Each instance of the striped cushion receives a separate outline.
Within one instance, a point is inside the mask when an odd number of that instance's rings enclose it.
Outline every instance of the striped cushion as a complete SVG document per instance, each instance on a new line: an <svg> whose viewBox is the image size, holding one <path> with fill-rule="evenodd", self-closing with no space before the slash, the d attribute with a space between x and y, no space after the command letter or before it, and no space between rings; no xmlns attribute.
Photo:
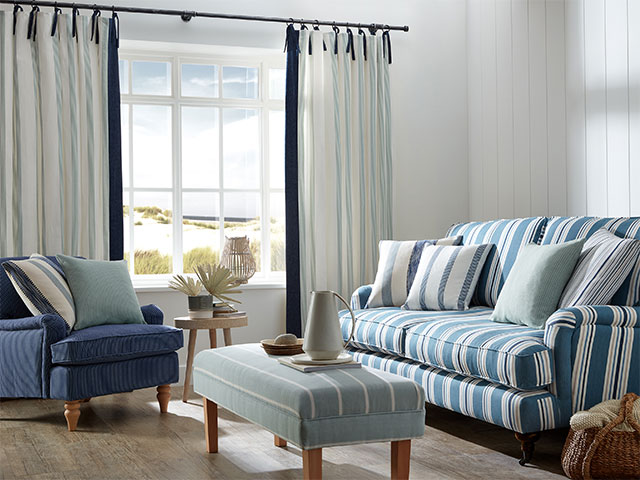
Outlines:
<svg viewBox="0 0 640 480"><path fill-rule="evenodd" d="M620 237L640 239L640 218L628 217L607 218L589 217L554 217L549 220L542 240L542 244L560 243L578 238L588 238L602 228L606 229ZM619 289L614 295L611 303L615 305L640 305L640 261L638 261Z"/></svg>
<svg viewBox="0 0 640 480"><path fill-rule="evenodd" d="M457 236L435 240L405 241L381 241L379 245L380 257L377 272L370 297L366 308L372 308L386 306L400 306L404 304L416 273L423 249L429 245L461 245L462 237Z"/></svg>
<svg viewBox="0 0 640 480"><path fill-rule="evenodd" d="M462 315L437 317L431 321L412 326L406 330L405 349L404 357L435 367L523 390L537 389L553 383L553 367L550 349L543 344L544 331L523 326L508 324L498 324L490 320L491 310L479 306L467 311Z"/></svg>
<svg viewBox="0 0 640 480"><path fill-rule="evenodd" d="M2 265L10 280L20 297L33 315L39 315L47 313L58 315L63 318L69 329L73 328L76 318L73 297L61 268L53 261L41 255L35 254L28 259L4 262Z"/></svg>
<svg viewBox="0 0 640 480"><path fill-rule="evenodd" d="M488 254L491 246L487 244L467 246L428 246L424 248L414 281L412 285L403 309L416 310L464 310L468 309L479 276Z"/></svg>
<svg viewBox="0 0 640 480"><path fill-rule="evenodd" d="M196 356L194 364L194 390L199 394L304 449L310 449L356 443L379 442L420 437L424 432L425 399L423 390L418 384L405 378L365 367L358 369L339 369L306 374L278 363L277 359L268 356L258 344L246 344L202 351Z"/></svg>
<svg viewBox="0 0 640 480"><path fill-rule="evenodd" d="M349 349L355 359L365 365L412 379L422 385L428 402L520 433L529 433L552 429L567 425L570 417L562 418L558 399L546 389L528 391L521 391L471 377L457 374L409 360L379 353L366 352L361 350Z"/></svg>
<svg viewBox="0 0 640 480"><path fill-rule="evenodd" d="M585 243L581 254L572 276L566 286L559 302L559 308L565 308L583 305L607 305L615 293L621 286L637 262L640 255L640 240L620 238L606 229L601 229L591 236Z"/></svg>
<svg viewBox="0 0 640 480"><path fill-rule="evenodd" d="M503 220L498 220L486 222L473 222L454 225L450 229L447 235L463 235L463 245L474 245L491 243L495 245L488 257L480 276L473 300L475 304L494 307L501 289L515 261L517 254L523 246L532 243L538 243L547 220L546 217L534 217L525 219Z"/></svg>

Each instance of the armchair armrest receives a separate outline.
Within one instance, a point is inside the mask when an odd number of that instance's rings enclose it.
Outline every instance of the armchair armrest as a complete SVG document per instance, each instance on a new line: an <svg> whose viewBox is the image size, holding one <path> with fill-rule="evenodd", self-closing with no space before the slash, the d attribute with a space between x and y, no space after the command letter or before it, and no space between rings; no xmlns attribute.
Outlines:
<svg viewBox="0 0 640 480"><path fill-rule="evenodd" d="M564 416L586 409L604 400L618 399L628 392L640 392L640 307L618 306L582 306L558 310L546 322L544 341L552 350L555 368L555 380L551 387L551 391L558 396Z"/></svg>
<svg viewBox="0 0 640 480"><path fill-rule="evenodd" d="M0 320L0 397L25 397L48 398L49 394L49 377L51 366L51 351L50 346L66 337L67 333L67 326L63 319L57 315L45 314L39 316L7 320Z"/></svg>
<svg viewBox="0 0 640 480"><path fill-rule="evenodd" d="M164 317L162 310L153 304L149 304L141 307L142 314L147 324L154 325L162 325Z"/></svg>
<svg viewBox="0 0 640 480"><path fill-rule="evenodd" d="M365 285L357 288L353 293L351 297L350 304L351 308L355 310L365 308L372 290L372 285Z"/></svg>

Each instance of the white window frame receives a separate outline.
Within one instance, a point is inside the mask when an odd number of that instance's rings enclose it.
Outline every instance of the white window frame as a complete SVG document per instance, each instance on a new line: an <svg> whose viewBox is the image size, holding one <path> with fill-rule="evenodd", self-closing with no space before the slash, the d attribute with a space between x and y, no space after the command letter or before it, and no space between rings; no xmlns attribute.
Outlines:
<svg viewBox="0 0 640 480"><path fill-rule="evenodd" d="M182 192L210 192L219 194L220 204L220 255L224 244L224 192L260 192L261 211L261 268L243 288L254 286L283 287L285 282L285 272L271 272L271 257L270 198L272 193L283 193L285 188L274 188L270 185L269 118L270 111L284 111L284 100L269 99L270 69L285 69L285 58L280 50L177 44L154 42L122 41L119 52L120 60L128 60L128 92L121 94L121 104L128 105L129 143L129 185L123 187L123 195L127 196L130 209L129 220L129 234L130 272L136 290L149 291L166 288L171 277L177 273L182 274L183 258ZM133 105L157 105L170 106L172 115L172 188L133 187ZM134 275L134 196L135 192L166 192L172 194L173 274ZM218 108L220 184L218 188L182 188L182 156L180 110L182 106L208 106ZM223 162L223 111L225 107L245 108L258 110L260 119L260 185L258 189L238 189L224 188ZM132 89L132 61L162 61L171 63L171 95L134 95ZM218 65L218 98L182 97L180 92L182 68L183 63ZM226 99L222 97L222 71L224 66L258 67L258 99Z"/></svg>

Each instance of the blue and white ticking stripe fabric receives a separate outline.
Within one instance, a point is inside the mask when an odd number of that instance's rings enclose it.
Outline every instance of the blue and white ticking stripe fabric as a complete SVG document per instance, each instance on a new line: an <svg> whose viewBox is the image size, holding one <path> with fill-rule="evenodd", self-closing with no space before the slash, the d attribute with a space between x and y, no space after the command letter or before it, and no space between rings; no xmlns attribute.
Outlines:
<svg viewBox="0 0 640 480"><path fill-rule="evenodd" d="M420 437L424 432L425 399L422 387L414 381L367 367L355 369L339 369L307 374L281 364L274 357L269 357L258 344L247 344L202 351L196 356L194 364L194 390L199 394L242 417L262 426L276 435L304 449L310 449L358 443L390 441Z"/></svg>
<svg viewBox="0 0 640 480"><path fill-rule="evenodd" d="M578 411L587 409L605 400L618 399L628 392L640 392L640 308L621 306L584 306L560 310L550 317L545 329L545 343L553 351L556 377L549 390L559 398L566 424L570 415Z"/></svg>
<svg viewBox="0 0 640 480"><path fill-rule="evenodd" d="M553 382L553 364L549 348L543 344L543 330L508 324L498 324L490 320L492 309L477 307L466 311L408 311L395 308L380 308L354 311L357 320L351 345L360 349L400 356L440 368L520 389L537 389ZM348 311L341 311L340 318L343 336L346 340L350 334L351 322Z"/></svg>
<svg viewBox="0 0 640 480"><path fill-rule="evenodd" d="M427 402L521 433L532 433L568 425L569 417L565 419L560 416L560 410L557 399L548 391L544 389L529 391L521 391L479 379L461 375L425 365L411 360L399 358L395 356L350 349L355 359L365 365L409 378L419 383L424 389Z"/></svg>
<svg viewBox="0 0 640 480"><path fill-rule="evenodd" d="M474 298L474 304L494 307L501 289L515 261L517 255L521 248L530 243L538 243L547 220L546 217L534 217L530 218L507 220L499 220L484 222L472 222L453 225L449 230L447 236L464 235L463 245L495 244L495 247L490 252L479 279Z"/></svg>
<svg viewBox="0 0 640 480"><path fill-rule="evenodd" d="M6 261L2 265L16 291L31 313L35 316L45 314L54 314L63 318L68 328L72 329L75 323L75 310L73 298L63 272L58 264L51 260L35 253L29 259Z"/></svg>
<svg viewBox="0 0 640 480"><path fill-rule="evenodd" d="M468 309L479 276L490 250L490 245L455 246L428 246L424 248L413 284L412 284L403 309L416 310L464 310Z"/></svg>
<svg viewBox="0 0 640 480"><path fill-rule="evenodd" d="M377 272L368 303L366 308L402 306L405 302L416 275L422 254L426 246L439 245L460 245L463 238L459 236L435 240L407 241L381 241L379 245L379 260Z"/></svg>
<svg viewBox="0 0 640 480"><path fill-rule="evenodd" d="M619 217L615 218L581 217L556 217L549 218L541 244L552 244L564 242L580 238L588 238L602 228L606 229L620 237L640 239L640 218ZM615 305L640 305L640 262L638 260L620 288L613 297L611 303Z"/></svg>
<svg viewBox="0 0 640 480"><path fill-rule="evenodd" d="M52 13L39 12L33 24L36 30L28 40L30 12L0 11L0 226L0 256L28 255L36 251L48 255L62 253L109 260L110 236L109 202L110 198L109 101L108 73L110 18L97 17L98 45L92 32L90 17L65 14L58 14L56 34L51 33ZM77 35L72 37L72 21L77 24Z"/></svg>
<svg viewBox="0 0 640 480"><path fill-rule="evenodd" d="M583 305L607 305L620 287L637 262L640 255L640 240L620 238L606 229L600 229L587 240L574 271L559 301L559 308L564 308Z"/></svg>

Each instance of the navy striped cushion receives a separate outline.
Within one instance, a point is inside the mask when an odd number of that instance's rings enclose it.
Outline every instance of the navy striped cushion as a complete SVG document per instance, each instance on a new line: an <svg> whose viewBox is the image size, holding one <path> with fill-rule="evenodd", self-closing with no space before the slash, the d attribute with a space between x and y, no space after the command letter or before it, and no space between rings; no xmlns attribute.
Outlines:
<svg viewBox="0 0 640 480"><path fill-rule="evenodd" d="M518 252L526 245L530 243L538 243L547 220L546 217L532 217L523 219L501 220L482 222L472 222L453 225L447 235L463 235L463 245L495 244L495 248L490 252L479 279L474 298L474 304L494 307L501 289L516 259Z"/></svg>
<svg viewBox="0 0 640 480"><path fill-rule="evenodd" d="M376 276L366 308L371 308L387 306L400 306L404 304L414 279L423 250L425 246L436 245L460 245L462 241L461 235L442 239L411 241L381 241L379 245L380 257Z"/></svg>
<svg viewBox="0 0 640 480"><path fill-rule="evenodd" d="M586 241L575 269L559 301L559 308L565 308L583 305L607 305L615 293L620 287L638 260L640 253L640 241L633 239L622 239L605 229L600 229Z"/></svg>
<svg viewBox="0 0 640 480"><path fill-rule="evenodd" d="M548 244L560 243L579 238L589 238L599 230L604 228L620 237L640 239L640 217L624 217L610 218L588 217L582 217L555 217L549 218L541 244ZM640 305L640 261L638 261L611 300L612 305Z"/></svg>
<svg viewBox="0 0 640 480"><path fill-rule="evenodd" d="M490 245L457 246L428 246L424 248L415 278L403 309L414 310L464 310L468 309L479 276L490 250Z"/></svg>
<svg viewBox="0 0 640 480"><path fill-rule="evenodd" d="M49 258L34 253L29 259L5 261L2 265L16 291L32 315L53 314L62 317L70 330L75 325L75 310L73 298L63 272L58 264Z"/></svg>

